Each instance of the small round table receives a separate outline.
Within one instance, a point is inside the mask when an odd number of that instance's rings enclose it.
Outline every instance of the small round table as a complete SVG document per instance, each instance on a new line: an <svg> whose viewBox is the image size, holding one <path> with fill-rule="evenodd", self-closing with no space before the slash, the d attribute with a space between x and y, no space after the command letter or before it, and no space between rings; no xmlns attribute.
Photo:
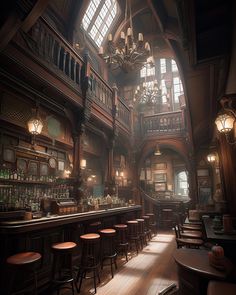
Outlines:
<svg viewBox="0 0 236 295"><path fill-rule="evenodd" d="M202 295L207 294L207 286L209 281L213 279L216 280L225 280L227 276L228 276L232 269L232 265L229 260L225 257L225 267L223 270L219 270L209 265L208 251L204 250L192 249L176 249L173 255L178 267L179 289L181 294Z"/></svg>

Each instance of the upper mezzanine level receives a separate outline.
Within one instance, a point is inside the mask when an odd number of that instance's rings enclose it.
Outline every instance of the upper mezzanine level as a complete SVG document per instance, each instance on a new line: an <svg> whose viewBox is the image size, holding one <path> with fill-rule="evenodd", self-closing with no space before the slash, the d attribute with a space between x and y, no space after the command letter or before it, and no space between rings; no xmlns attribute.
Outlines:
<svg viewBox="0 0 236 295"><path fill-rule="evenodd" d="M91 99L89 107L91 112L91 116L103 123L111 129L115 126L129 136L132 132L133 113L131 108L127 105L123 99L117 96L115 88L110 87L92 67L89 67L89 71L85 73L85 58L80 56L68 42L44 19L40 18L27 33L19 30L11 42L1 56L3 66L1 73L3 83L14 75L20 73L18 81L16 77L11 82L19 85L23 88L22 77L28 90L37 84L38 89L53 89L53 91L43 91L49 96L56 93L59 97L63 97L77 107L83 110L86 106L83 91L85 75L89 75L90 81L89 90ZM154 137L165 134L166 135L175 133L177 137L184 131L185 111L182 110L174 112L158 114L150 116L140 116L140 123L138 131L142 137ZM57 101L57 95L52 98ZM13 64L16 66L13 72Z"/></svg>

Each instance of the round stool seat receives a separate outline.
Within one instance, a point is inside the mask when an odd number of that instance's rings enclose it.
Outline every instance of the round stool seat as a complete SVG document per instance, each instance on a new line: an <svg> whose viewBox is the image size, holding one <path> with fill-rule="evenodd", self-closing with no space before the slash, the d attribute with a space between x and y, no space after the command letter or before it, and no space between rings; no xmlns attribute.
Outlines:
<svg viewBox="0 0 236 295"><path fill-rule="evenodd" d="M139 219L136 219L136 221L140 222L144 222L145 220L141 218L137 218Z"/></svg>
<svg viewBox="0 0 236 295"><path fill-rule="evenodd" d="M37 268L39 267L39 263L38 263L41 259L41 254L36 252L22 252L8 257L6 261L9 267L12 271L8 281L7 280L9 294L25 294L30 292L34 294L37 294ZM32 285L28 286L24 285L24 280L22 280L26 274L28 278L29 277L32 277ZM16 279L19 275L21 279L18 282ZM23 275L23 277L20 276Z"/></svg>
<svg viewBox="0 0 236 295"><path fill-rule="evenodd" d="M7 258L7 263L13 265L24 265L36 262L40 260L42 255L36 252L23 252L11 256Z"/></svg>
<svg viewBox="0 0 236 295"><path fill-rule="evenodd" d="M113 226L116 228L121 229L127 228L127 225L125 224L117 224Z"/></svg>
<svg viewBox="0 0 236 295"><path fill-rule="evenodd" d="M100 238L100 235L95 233L88 233L90 234L85 234L80 236L81 239L84 240L95 240Z"/></svg>
<svg viewBox="0 0 236 295"><path fill-rule="evenodd" d="M116 234L116 230L108 228L106 229L100 230L99 232L103 235L112 235Z"/></svg>
<svg viewBox="0 0 236 295"><path fill-rule="evenodd" d="M99 221L95 222L92 223L88 225L92 226L97 226L101 225L101 222Z"/></svg>
<svg viewBox="0 0 236 295"><path fill-rule="evenodd" d="M142 216L143 219L150 219L150 216L146 215Z"/></svg>
<svg viewBox="0 0 236 295"><path fill-rule="evenodd" d="M138 224L138 221L134 220L129 220L131 221L127 221L127 224Z"/></svg>
<svg viewBox="0 0 236 295"><path fill-rule="evenodd" d="M72 242L64 242L60 243L57 243L52 245L52 249L55 250L69 250L75 248L77 246L76 243Z"/></svg>

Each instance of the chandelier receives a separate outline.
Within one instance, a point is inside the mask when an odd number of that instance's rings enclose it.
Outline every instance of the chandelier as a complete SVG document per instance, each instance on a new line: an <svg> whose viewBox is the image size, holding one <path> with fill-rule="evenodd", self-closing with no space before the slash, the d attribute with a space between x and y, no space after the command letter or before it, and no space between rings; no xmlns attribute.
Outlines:
<svg viewBox="0 0 236 295"><path fill-rule="evenodd" d="M125 73L130 72L136 70L136 71L142 68L147 59L150 55L150 46L148 42L144 42L143 34L141 33L138 34L138 40L135 40L133 32L132 16L131 9L131 5L129 0L126 0L125 17L125 24L128 23L128 3L129 5L129 26L126 33L121 30L119 39L115 44L111 32L108 36L108 41L105 53L103 47L99 47L99 55L102 56L106 63L114 69L121 68Z"/></svg>
<svg viewBox="0 0 236 295"><path fill-rule="evenodd" d="M151 105L160 103L162 94L160 89L159 89L157 80L153 80L155 81L145 82L143 82L143 85L139 86L138 85L136 91L135 89L134 99L133 99L135 104L147 104Z"/></svg>

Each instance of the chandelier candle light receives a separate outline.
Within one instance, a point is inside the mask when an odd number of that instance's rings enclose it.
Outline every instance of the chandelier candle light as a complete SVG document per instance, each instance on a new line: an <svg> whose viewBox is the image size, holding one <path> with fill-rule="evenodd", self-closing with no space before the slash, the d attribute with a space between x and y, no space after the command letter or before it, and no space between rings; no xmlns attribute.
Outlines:
<svg viewBox="0 0 236 295"><path fill-rule="evenodd" d="M114 69L121 68L124 72L128 72L141 69L144 64L147 60L150 55L150 46L148 42L144 42L143 34L141 33L138 34L138 40L136 41L134 40L132 20L131 5L129 1L129 10L130 18L129 22L130 22L126 35L122 30L120 33L120 37L116 45L113 41L113 37L111 33L108 36L108 42L106 52L104 52L104 48L102 47L99 48L99 55L102 56L105 61ZM128 0L126 0L125 19L125 23L127 23Z"/></svg>

